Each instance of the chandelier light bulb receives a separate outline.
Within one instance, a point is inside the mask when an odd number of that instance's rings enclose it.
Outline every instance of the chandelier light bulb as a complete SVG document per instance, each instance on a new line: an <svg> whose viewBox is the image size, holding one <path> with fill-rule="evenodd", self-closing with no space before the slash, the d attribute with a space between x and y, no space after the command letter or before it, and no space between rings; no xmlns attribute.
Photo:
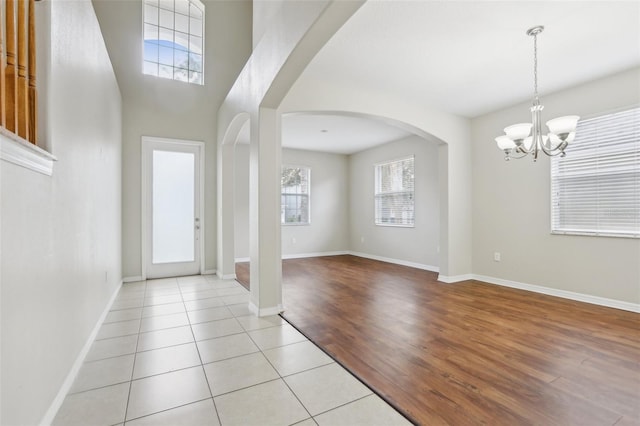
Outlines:
<svg viewBox="0 0 640 426"><path fill-rule="evenodd" d="M550 131L552 133L561 137L561 135L571 133L575 131L579 117L574 115L572 116L566 116L560 117L547 121L546 124Z"/></svg>
<svg viewBox="0 0 640 426"><path fill-rule="evenodd" d="M504 129L505 134L511 139L515 141L522 140L529 136L532 127L532 123L522 123L509 126Z"/></svg>
<svg viewBox="0 0 640 426"><path fill-rule="evenodd" d="M515 142L512 139L505 135L495 138L495 139L499 148L503 150L509 150L515 148L516 146Z"/></svg>

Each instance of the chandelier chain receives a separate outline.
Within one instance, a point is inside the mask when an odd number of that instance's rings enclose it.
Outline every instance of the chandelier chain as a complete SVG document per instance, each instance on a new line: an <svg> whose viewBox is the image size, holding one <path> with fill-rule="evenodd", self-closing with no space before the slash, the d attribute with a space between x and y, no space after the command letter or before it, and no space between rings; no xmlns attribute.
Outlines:
<svg viewBox="0 0 640 426"><path fill-rule="evenodd" d="M538 97L538 86L537 65L537 34L533 34L534 42L534 93L536 100Z"/></svg>

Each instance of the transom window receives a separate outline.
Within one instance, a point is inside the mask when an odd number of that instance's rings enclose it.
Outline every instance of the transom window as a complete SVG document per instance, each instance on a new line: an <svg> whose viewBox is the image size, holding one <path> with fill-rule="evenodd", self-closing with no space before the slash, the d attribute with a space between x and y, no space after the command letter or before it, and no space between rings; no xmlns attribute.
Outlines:
<svg viewBox="0 0 640 426"><path fill-rule="evenodd" d="M375 164L375 225L397 226L414 227L414 155L401 159Z"/></svg>
<svg viewBox="0 0 640 426"><path fill-rule="evenodd" d="M583 120L578 123L575 139L566 149L566 158L553 157L551 161L551 193L552 233L634 237L640 237L640 107Z"/></svg>
<svg viewBox="0 0 640 426"><path fill-rule="evenodd" d="M286 165L282 167L281 184L281 223L287 225L306 225L310 223L310 204L309 200L310 190L310 170L308 167L296 166L288 166Z"/></svg>
<svg viewBox="0 0 640 426"><path fill-rule="evenodd" d="M144 46L143 73L149 75L197 84L204 84L203 73L204 53L204 5L198 0L144 0L143 4L144 28Z"/></svg>

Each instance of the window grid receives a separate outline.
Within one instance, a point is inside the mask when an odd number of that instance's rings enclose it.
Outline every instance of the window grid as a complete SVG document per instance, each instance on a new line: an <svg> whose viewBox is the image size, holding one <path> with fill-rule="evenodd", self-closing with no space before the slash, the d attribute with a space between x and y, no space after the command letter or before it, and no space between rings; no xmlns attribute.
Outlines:
<svg viewBox="0 0 640 426"><path fill-rule="evenodd" d="M376 164L375 169L375 225L388 226L413 227L415 224L414 201L414 155L400 159Z"/></svg>
<svg viewBox="0 0 640 426"><path fill-rule="evenodd" d="M143 73L145 74L197 84L204 85L203 72L204 5L198 0L144 0L143 7L143 30L144 34L143 55Z"/></svg>
<svg viewBox="0 0 640 426"><path fill-rule="evenodd" d="M551 233L586 235L629 237L640 237L640 106L630 109L583 120L578 123L575 140L566 149L567 156L563 158L553 157L551 161Z"/></svg>
<svg viewBox="0 0 640 426"><path fill-rule="evenodd" d="M310 224L310 170L308 167L294 166L283 166L281 176L281 223L287 225L306 225Z"/></svg>

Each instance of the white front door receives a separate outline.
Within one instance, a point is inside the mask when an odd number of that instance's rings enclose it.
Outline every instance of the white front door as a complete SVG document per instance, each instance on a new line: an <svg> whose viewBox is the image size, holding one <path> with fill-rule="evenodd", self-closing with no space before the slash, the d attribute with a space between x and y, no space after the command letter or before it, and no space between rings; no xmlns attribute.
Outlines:
<svg viewBox="0 0 640 426"><path fill-rule="evenodd" d="M157 278L201 274L201 247L202 215L200 202L202 185L201 180L203 151L204 147L202 142L183 141L150 137L142 137L142 179L143 257L143 278Z"/></svg>

